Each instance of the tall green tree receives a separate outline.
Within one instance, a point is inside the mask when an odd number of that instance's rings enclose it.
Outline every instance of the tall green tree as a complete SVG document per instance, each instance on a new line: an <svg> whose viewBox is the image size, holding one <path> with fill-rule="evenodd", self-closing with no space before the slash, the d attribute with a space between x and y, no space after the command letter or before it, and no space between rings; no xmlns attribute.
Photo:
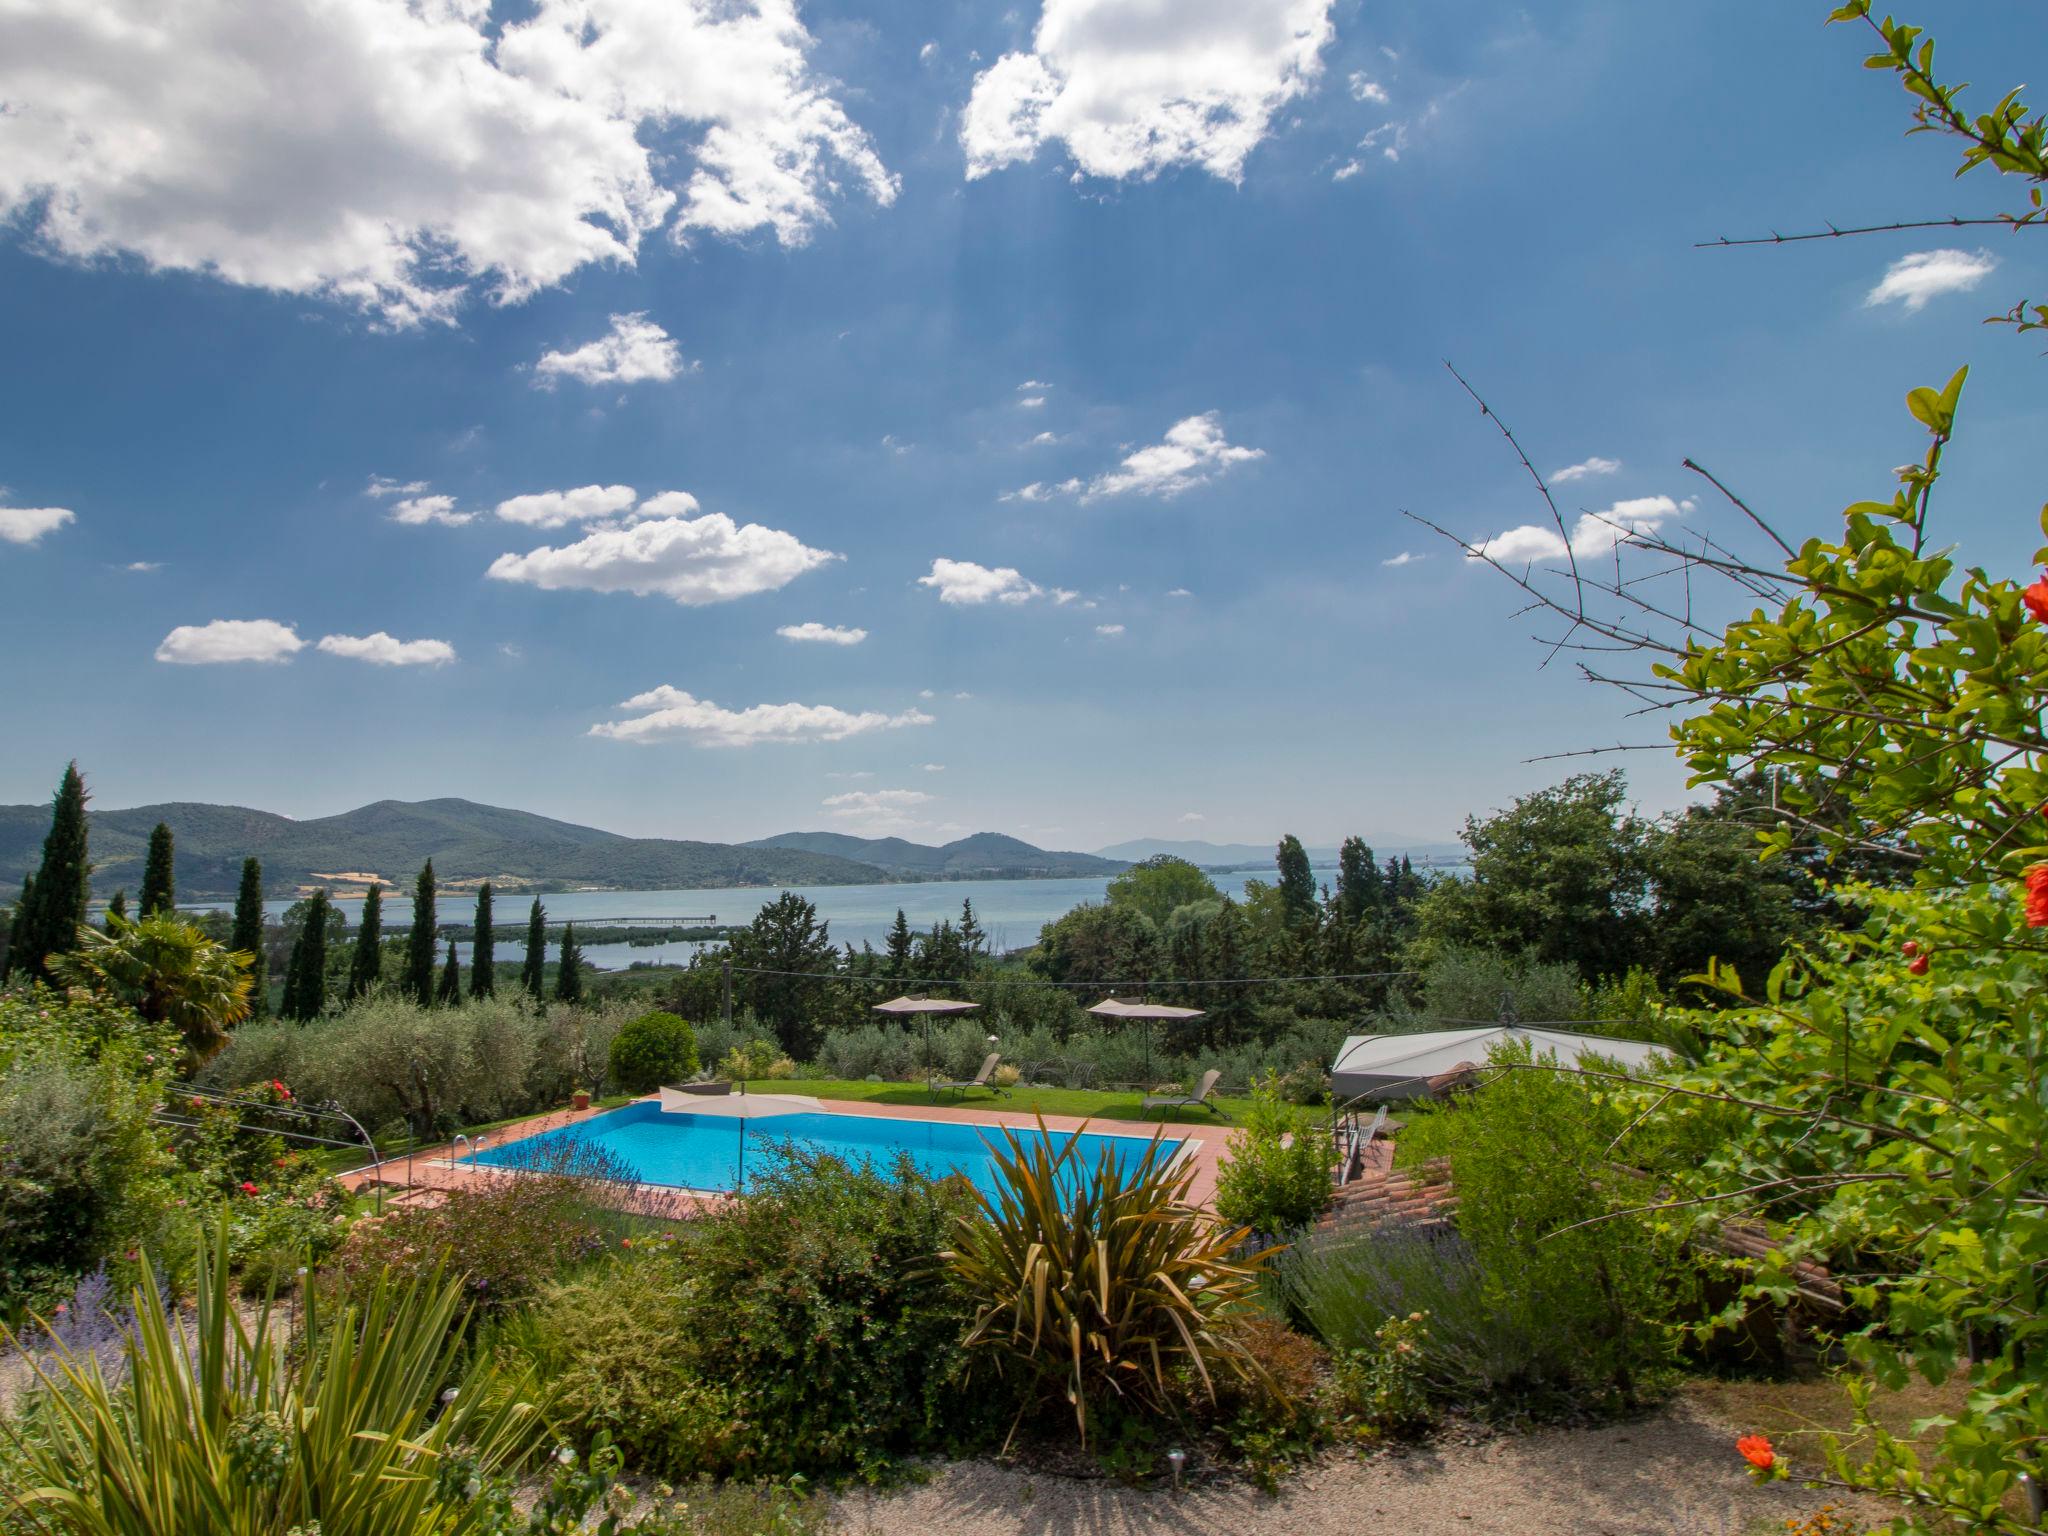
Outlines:
<svg viewBox="0 0 2048 1536"><path fill-rule="evenodd" d="M893 978L906 978L909 974L912 963L914 940L903 909L899 907L886 939L886 973Z"/></svg>
<svg viewBox="0 0 2048 1536"><path fill-rule="evenodd" d="M559 1001L576 1004L582 1000L584 963L581 951L575 940L573 921L565 926L561 947L554 996Z"/></svg>
<svg viewBox="0 0 2048 1536"><path fill-rule="evenodd" d="M409 936L403 987L405 993L423 1007L431 1006L434 998L437 949L436 884L432 861L428 859L416 880L412 925Z"/></svg>
<svg viewBox="0 0 2048 1536"><path fill-rule="evenodd" d="M729 953L736 970L745 970L745 998L758 1018L773 1029L784 1052L797 1060L810 1060L822 1035L820 1017L826 1003L821 984L806 978L810 975L832 973L839 957L828 933L828 924L818 918L815 905L794 892L784 891L775 901L763 905L751 924L733 935Z"/></svg>
<svg viewBox="0 0 2048 1536"><path fill-rule="evenodd" d="M1190 903L1216 901L1222 894L1204 871L1192 862L1169 854L1160 854L1142 861L1113 876L1106 885L1105 898L1111 908L1127 908L1141 913L1157 928L1163 929L1176 909Z"/></svg>
<svg viewBox="0 0 2048 1536"><path fill-rule="evenodd" d="M522 989L532 998L538 1000L544 996L545 968L545 909L537 896L531 901L521 979Z"/></svg>
<svg viewBox="0 0 2048 1536"><path fill-rule="evenodd" d="M487 880L479 887L474 923L469 991L474 998L486 998L495 996L495 963L493 895L491 884Z"/></svg>
<svg viewBox="0 0 2048 1536"><path fill-rule="evenodd" d="M19 947L28 930L34 895L34 877L32 872L24 875L21 893L15 904L8 910L4 946L0 946L0 980L5 980L17 951L27 953Z"/></svg>
<svg viewBox="0 0 2048 1536"><path fill-rule="evenodd" d="M357 937L351 959L346 995L351 1000L362 997L381 981L382 947L381 916L381 884L372 881L366 893Z"/></svg>
<svg viewBox="0 0 2048 1536"><path fill-rule="evenodd" d="M301 1020L317 1019L325 1010L326 998L327 945L331 903L328 893L322 888L309 899L307 913L295 945L291 967L289 1016Z"/></svg>
<svg viewBox="0 0 2048 1536"><path fill-rule="evenodd" d="M175 910L174 841L172 831L165 822L158 822L152 831L149 841L138 901L138 913L143 918L170 914Z"/></svg>
<svg viewBox="0 0 2048 1536"><path fill-rule="evenodd" d="M975 914L971 900L964 898L960 925L958 930L963 956L970 972L976 962L987 957L988 949L988 935Z"/></svg>
<svg viewBox="0 0 2048 1536"><path fill-rule="evenodd" d="M267 1011L267 967L265 957L265 929L263 885L260 860L249 856L243 863L234 914L230 948L251 956L249 971L251 1016L261 1018Z"/></svg>
<svg viewBox="0 0 2048 1536"><path fill-rule="evenodd" d="M87 845L86 807L89 796L75 761L68 765L53 798L51 828L44 842L41 862L31 881L25 881L23 897L14 922L8 956L8 973L31 979L49 979L51 958L74 948L87 915L90 873Z"/></svg>
<svg viewBox="0 0 2048 1536"><path fill-rule="evenodd" d="M1353 836L1346 839L1340 849L1336 901L1339 915L1346 921L1354 924L1379 912L1385 901L1384 884L1372 850L1361 838Z"/></svg>
<svg viewBox="0 0 2048 1536"><path fill-rule="evenodd" d="M108 919L125 919L128 915L127 901L125 889L117 889L109 900L106 912Z"/></svg>
<svg viewBox="0 0 2048 1536"><path fill-rule="evenodd" d="M1277 848L1278 888L1285 918L1291 928L1315 917L1317 905L1317 888L1308 854L1298 837L1289 834L1282 837Z"/></svg>
<svg viewBox="0 0 2048 1536"><path fill-rule="evenodd" d="M462 980L456 942L451 938L448 944L446 961L441 971L435 999L437 1004L444 1007L460 1006L463 999Z"/></svg>

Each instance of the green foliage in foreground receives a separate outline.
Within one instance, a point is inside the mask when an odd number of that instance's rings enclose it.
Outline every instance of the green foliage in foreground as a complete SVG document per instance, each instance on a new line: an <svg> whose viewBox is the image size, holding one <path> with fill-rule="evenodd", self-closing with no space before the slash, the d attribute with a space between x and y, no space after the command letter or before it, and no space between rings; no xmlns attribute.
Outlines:
<svg viewBox="0 0 2048 1536"><path fill-rule="evenodd" d="M1255 1088L1251 1105L1218 1170L1216 1209L1224 1221L1278 1237L1309 1225L1329 1207L1335 1194L1331 1169L1332 1149L1323 1124L1283 1100L1275 1077Z"/></svg>
<svg viewBox="0 0 2048 1536"><path fill-rule="evenodd" d="M507 1529L494 1485L534 1446L544 1427L528 1381L508 1376L490 1359L462 1362L461 1289L453 1281L377 1282L362 1301L328 1317L309 1290L294 1322L267 1302L247 1323L236 1311L225 1227L198 1254L197 1315L183 1328L173 1322L149 1269L134 1297L134 1324L116 1362L57 1346L53 1358L36 1357L37 1384L14 1436L26 1510L42 1530L67 1536L161 1536L189 1531L254 1536L316 1528L325 1536L477 1536ZM309 1341L303 1351L291 1348L294 1325Z"/></svg>
<svg viewBox="0 0 2048 1536"><path fill-rule="evenodd" d="M949 1266L973 1306L973 1324L963 1342L975 1361L1020 1394L1026 1409L1064 1401L1085 1445L1092 1413L1170 1414L1177 1371L1192 1375L1203 1398L1216 1402L1219 1381L1263 1385L1266 1371L1233 1325L1252 1312L1269 1250L1240 1257L1246 1229L1224 1227L1189 1202L1193 1164L1172 1165L1157 1141L1129 1168L1106 1147L1089 1163L1074 1137L1050 1138L1003 1131L1004 1145L994 1149L998 1188L979 1195L980 1212L959 1219Z"/></svg>
<svg viewBox="0 0 2048 1536"><path fill-rule="evenodd" d="M658 1475L885 1474L897 1458L971 1441L991 1415L960 1392L961 1339L971 1315L960 1289L930 1262L972 1202L958 1181L933 1181L907 1163L892 1169L852 1167L826 1156L792 1150L780 1164L750 1178L750 1193L665 1236L637 1237L609 1263L559 1282L524 1321L501 1331L499 1348L533 1361L556 1388L555 1412L566 1431L585 1441L607 1432L642 1469Z"/></svg>

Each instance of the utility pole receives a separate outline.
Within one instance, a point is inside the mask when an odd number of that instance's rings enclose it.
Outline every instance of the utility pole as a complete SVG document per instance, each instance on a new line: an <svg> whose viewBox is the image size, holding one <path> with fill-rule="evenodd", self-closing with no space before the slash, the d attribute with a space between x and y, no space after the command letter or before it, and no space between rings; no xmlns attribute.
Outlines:
<svg viewBox="0 0 2048 1536"><path fill-rule="evenodd" d="M722 979L722 1016L725 1026L730 1029L732 1022L732 965L729 954L721 961Z"/></svg>

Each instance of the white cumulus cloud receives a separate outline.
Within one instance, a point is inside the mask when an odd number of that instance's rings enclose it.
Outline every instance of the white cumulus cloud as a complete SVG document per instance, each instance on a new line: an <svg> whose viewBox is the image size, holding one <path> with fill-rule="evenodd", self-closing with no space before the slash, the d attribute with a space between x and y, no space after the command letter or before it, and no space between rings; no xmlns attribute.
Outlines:
<svg viewBox="0 0 2048 1536"><path fill-rule="evenodd" d="M1881 280L1865 296L1866 308L1897 301L1909 314L1921 310L1929 301L1944 294L1972 290L1997 267L1997 259L1987 250L1941 249L1907 255L1890 264Z"/></svg>
<svg viewBox="0 0 2048 1536"><path fill-rule="evenodd" d="M275 0L254 10L240 0L46 0L0 7L0 217L27 225L39 247L75 260L130 254L148 266L358 305L394 326L452 317L472 292L515 303L593 263L631 265L648 234L740 236L768 229L785 245L803 244L849 187L887 205L898 184L806 59L812 43L792 0L541 0L500 22L482 0Z"/></svg>
<svg viewBox="0 0 2048 1536"><path fill-rule="evenodd" d="M639 493L630 486L593 484L564 491L550 491L521 495L501 501L494 510L500 520L543 529L557 528L575 522L618 517L635 509ZM687 493L673 492L664 494L681 498L689 504L668 509L685 513L697 510L697 501Z"/></svg>
<svg viewBox="0 0 2048 1536"><path fill-rule="evenodd" d="M946 765L934 762L927 762L920 765L921 771L932 773L944 772Z"/></svg>
<svg viewBox="0 0 2048 1536"><path fill-rule="evenodd" d="M1419 561L1426 557L1418 553L1407 551L1402 551L1394 556L1383 560L1379 563L1384 567L1395 568L1403 567Z"/></svg>
<svg viewBox="0 0 2048 1536"><path fill-rule="evenodd" d="M595 531L563 547L543 546L523 554L501 554L485 572L491 579L535 585L548 590L583 590L665 596L684 606L702 606L778 589L804 573L842 556L806 546L793 534L756 524L739 525L722 513L691 517L665 516Z"/></svg>
<svg viewBox="0 0 2048 1536"><path fill-rule="evenodd" d="M1201 813L1191 810L1181 814L1178 820L1183 823L1201 823L1207 818Z"/></svg>
<svg viewBox="0 0 2048 1536"><path fill-rule="evenodd" d="M1202 484L1234 465L1264 458L1264 450L1232 445L1226 441L1218 412L1214 411L1182 419L1168 430L1163 441L1128 454L1118 469L1096 476L1082 493L1085 500L1130 493L1169 498Z"/></svg>
<svg viewBox="0 0 2048 1536"><path fill-rule="evenodd" d="M75 521L75 513L65 508L21 508L0 506L0 540L20 545L32 545L49 533Z"/></svg>
<svg viewBox="0 0 2048 1536"><path fill-rule="evenodd" d="M1669 519L1693 507L1691 500L1677 501L1666 495L1621 499L1603 511L1582 514L1572 526L1569 550L1553 525L1527 524L1506 531L1477 546L1479 554L1504 564L1560 561L1566 558L1584 559L1606 555L1634 534L1654 531Z"/></svg>
<svg viewBox="0 0 2048 1536"><path fill-rule="evenodd" d="M914 813L918 808L933 802L937 797L921 791L901 789L881 789L869 791L848 791L828 797L821 803L834 818L853 824L860 830L874 835L912 830L922 824Z"/></svg>
<svg viewBox="0 0 2048 1536"><path fill-rule="evenodd" d="M869 635L865 628L830 626L815 622L806 623L782 626L775 632L780 636L791 641L821 643L844 647L858 645Z"/></svg>
<svg viewBox="0 0 2048 1536"><path fill-rule="evenodd" d="M321 652L381 666L443 665L457 660L455 649L448 642L436 639L400 640L381 630L367 636L334 634L323 637L316 646Z"/></svg>
<svg viewBox="0 0 2048 1536"><path fill-rule="evenodd" d="M1032 157L1045 142L1060 140L1082 174L1112 179L1150 178L1171 167L1190 164L1234 183L1280 107L1311 89L1322 69L1322 50L1334 35L1330 0L1203 0L1166 7L1157 0L1044 0L1031 51L1007 54L978 75L959 127L969 180Z"/></svg>
<svg viewBox="0 0 2048 1536"><path fill-rule="evenodd" d="M611 315L609 332L570 351L546 351L534 366L535 385L550 388L565 378L589 385L669 381L694 367L683 358L680 346L660 325L647 319L643 312Z"/></svg>
<svg viewBox="0 0 2048 1536"><path fill-rule="evenodd" d="M946 604L974 606L993 601L1008 605L1022 604L1043 595L1045 591L1014 568L1005 567L989 568L974 562L935 558L930 573L918 579L918 584L933 588Z"/></svg>
<svg viewBox="0 0 2048 1536"><path fill-rule="evenodd" d="M1558 470L1551 475L1550 482L1555 485L1592 477L1610 475L1622 469L1622 462L1617 459L1601 457L1596 455Z"/></svg>
<svg viewBox="0 0 2048 1536"><path fill-rule="evenodd" d="M1107 637L1119 637L1126 633L1125 625L1119 623L1095 625L1095 633L1100 636Z"/></svg>
<svg viewBox="0 0 2048 1536"><path fill-rule="evenodd" d="M251 620L216 620L203 625L182 625L171 630L153 653L158 662L189 665L247 662L269 663L285 661L306 645L292 626L268 619Z"/></svg>
<svg viewBox="0 0 2048 1536"><path fill-rule="evenodd" d="M635 718L593 724L588 734L616 740L648 742L679 738L701 746L722 747L838 741L878 731L929 725L935 718L916 709L893 715L874 711L850 712L831 706L794 703L757 705L736 712L667 684L625 700L618 708L634 714Z"/></svg>
<svg viewBox="0 0 2048 1536"><path fill-rule="evenodd" d="M1385 105L1391 99L1385 86L1375 81L1363 71L1355 71L1347 79L1353 100Z"/></svg>

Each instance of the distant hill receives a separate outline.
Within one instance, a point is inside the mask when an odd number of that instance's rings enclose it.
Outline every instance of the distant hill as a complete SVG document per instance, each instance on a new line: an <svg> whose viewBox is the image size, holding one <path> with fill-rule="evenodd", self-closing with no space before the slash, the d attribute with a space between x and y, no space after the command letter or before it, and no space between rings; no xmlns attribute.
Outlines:
<svg viewBox="0 0 2048 1536"><path fill-rule="evenodd" d="M1171 855L1208 868L1239 868L1252 865L1273 865L1278 843L1270 844L1219 844L1201 840L1139 838L1096 850L1100 856L1133 862L1160 855ZM1376 858L1382 863L1389 857L1407 856L1417 865L1462 865L1469 856L1461 843L1446 843L1373 845ZM1313 865L1335 865L1339 850L1333 847L1306 849Z"/></svg>
<svg viewBox="0 0 2048 1536"><path fill-rule="evenodd" d="M820 855L831 855L875 866L896 878L965 879L1059 877L1088 877L1113 874L1125 867L1125 862L1077 852L1050 852L1006 835L979 833L934 848L895 837L870 839L832 832L792 832L742 845L749 848L797 850Z"/></svg>
<svg viewBox="0 0 2048 1536"><path fill-rule="evenodd" d="M159 820L171 826L176 839L176 867L180 899L232 896L246 855L263 860L267 888L277 896L314 883L316 875L369 874L406 889L427 857L445 882L493 880L507 887L578 886L643 889L872 883L889 877L881 867L821 850L628 837L522 812L454 798L416 802L381 801L340 815L301 821L242 807L181 802L88 813L95 893L104 896L119 888L137 890L149 833ZM11 893L38 861L49 820L48 806L0 806L0 892Z"/></svg>

